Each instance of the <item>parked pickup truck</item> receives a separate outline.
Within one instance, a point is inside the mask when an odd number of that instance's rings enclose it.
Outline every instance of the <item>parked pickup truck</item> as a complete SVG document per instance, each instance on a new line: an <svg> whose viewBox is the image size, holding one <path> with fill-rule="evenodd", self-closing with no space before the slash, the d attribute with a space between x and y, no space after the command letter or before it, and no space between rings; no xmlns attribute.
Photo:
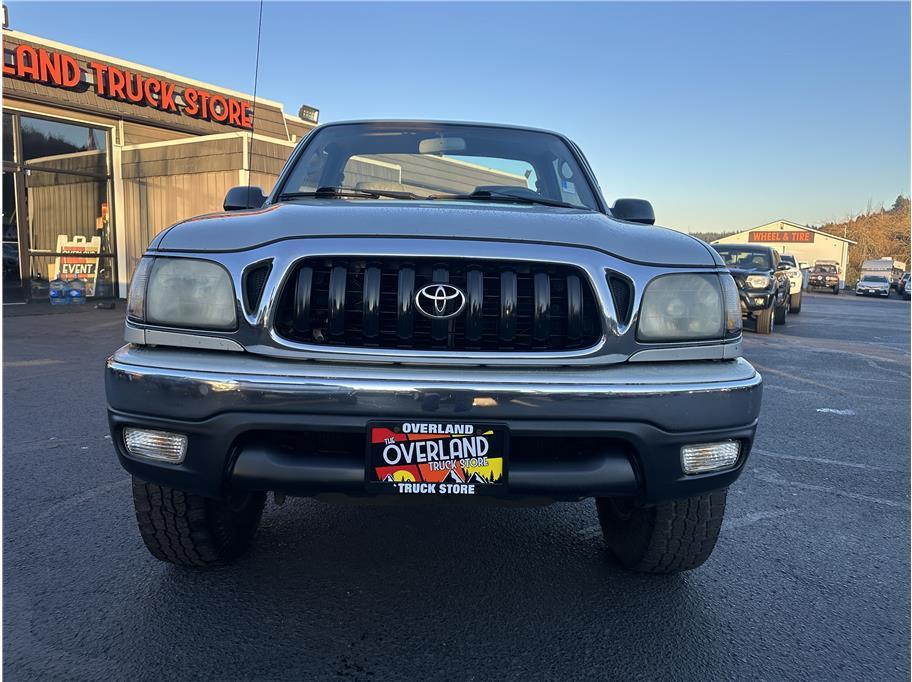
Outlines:
<svg viewBox="0 0 912 682"><path fill-rule="evenodd" d="M827 263L822 263L817 261L809 273L808 288L825 288L831 290L833 294L838 295L840 288L839 269L835 264Z"/></svg>
<svg viewBox="0 0 912 682"><path fill-rule="evenodd" d="M781 261L779 253L771 247L759 245L731 244L717 244L713 247L725 262L738 288L742 316L751 323L758 334L771 334L776 324L785 325L791 302L790 294L789 265Z"/></svg>
<svg viewBox="0 0 912 682"><path fill-rule="evenodd" d="M789 267L784 271L789 281L789 294L790 298L789 307L789 314L799 314L801 310L802 300L802 293L805 287L805 274L801 269L794 256L790 254L781 254L780 259L782 263Z"/></svg>
<svg viewBox="0 0 912 682"><path fill-rule="evenodd" d="M376 121L328 124L314 130L296 147L268 198L257 188L234 188L225 199L224 211L181 222L155 237L134 273L127 306L126 345L106 361L106 386L110 429L120 462L133 475L133 498L141 537L155 558L199 567L229 561L251 546L270 490L279 504L288 496L418 499L475 498L531 503L594 498L607 544L619 564L639 572L666 573L695 568L710 556L722 523L727 488L738 478L750 453L760 408L762 378L741 356L741 319L737 287L717 254L701 241L654 225L653 207L643 200L619 199L609 208L579 147L560 134L516 127L451 123Z"/></svg>

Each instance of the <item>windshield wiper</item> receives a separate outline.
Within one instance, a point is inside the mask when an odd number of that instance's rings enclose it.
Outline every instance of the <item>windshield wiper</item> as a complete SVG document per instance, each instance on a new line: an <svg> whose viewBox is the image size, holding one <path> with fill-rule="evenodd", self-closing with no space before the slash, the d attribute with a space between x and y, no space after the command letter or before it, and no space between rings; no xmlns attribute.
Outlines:
<svg viewBox="0 0 912 682"><path fill-rule="evenodd" d="M403 199L420 199L424 198L407 191L364 189L357 188L324 186L314 191L302 192L285 192L279 195L278 200L301 198L360 198L377 199L384 197Z"/></svg>
<svg viewBox="0 0 912 682"><path fill-rule="evenodd" d="M496 201L535 204L557 207L580 209L586 210L586 207L578 206L568 203L536 196L517 195L505 192L494 192L487 190L482 190L467 194L437 195L428 196L427 199L434 200Z"/></svg>

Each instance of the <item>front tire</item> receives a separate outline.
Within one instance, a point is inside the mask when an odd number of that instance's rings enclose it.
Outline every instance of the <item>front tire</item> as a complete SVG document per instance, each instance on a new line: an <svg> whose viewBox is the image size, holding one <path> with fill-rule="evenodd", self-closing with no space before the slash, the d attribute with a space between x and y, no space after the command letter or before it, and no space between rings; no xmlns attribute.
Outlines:
<svg viewBox="0 0 912 682"><path fill-rule="evenodd" d="M715 546L722 523L728 490L723 489L702 495L662 503L647 508L621 498L596 498L596 504L599 520L606 543L614 557L628 570L656 574L670 574L697 568L709 558Z"/></svg>
<svg viewBox="0 0 912 682"><path fill-rule="evenodd" d="M802 294L800 292L795 294L790 294L790 314L799 314L801 309L802 298Z"/></svg>
<svg viewBox="0 0 912 682"><path fill-rule="evenodd" d="M839 295L839 287L838 285L834 287L833 286L833 291L834 295Z"/></svg>
<svg viewBox="0 0 912 682"><path fill-rule="evenodd" d="M756 333L766 335L773 333L775 323L773 307L770 307L755 315L756 323Z"/></svg>
<svg viewBox="0 0 912 682"><path fill-rule="evenodd" d="M790 299L787 296L782 306L774 308L775 323L778 325L785 325L787 321L787 315L789 311Z"/></svg>
<svg viewBox="0 0 912 682"><path fill-rule="evenodd" d="M244 553L251 545L259 524L265 502L265 493L247 493L234 495L226 500L209 498L142 481L133 477L133 499L140 534L149 552L157 559L182 566L211 566L229 562Z"/></svg>

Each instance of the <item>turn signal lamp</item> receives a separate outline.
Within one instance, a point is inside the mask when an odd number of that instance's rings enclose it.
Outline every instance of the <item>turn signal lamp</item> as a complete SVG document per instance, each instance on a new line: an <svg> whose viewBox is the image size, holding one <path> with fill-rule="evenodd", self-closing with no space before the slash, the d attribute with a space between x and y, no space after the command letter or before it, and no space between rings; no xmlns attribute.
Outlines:
<svg viewBox="0 0 912 682"><path fill-rule="evenodd" d="M740 451L740 442L733 440L727 440L721 442L697 444L683 446L681 450L681 459L683 471L687 474L698 474L729 469L737 463Z"/></svg>
<svg viewBox="0 0 912 682"><path fill-rule="evenodd" d="M135 457L179 464L184 460L187 448L187 436L183 434L127 427L123 432L123 438L124 444L129 454Z"/></svg>

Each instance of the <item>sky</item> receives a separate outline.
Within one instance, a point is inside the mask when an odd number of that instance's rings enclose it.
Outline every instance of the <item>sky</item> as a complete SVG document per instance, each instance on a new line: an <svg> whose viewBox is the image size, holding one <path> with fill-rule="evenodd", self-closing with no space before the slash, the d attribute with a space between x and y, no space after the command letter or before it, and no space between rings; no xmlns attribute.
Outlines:
<svg viewBox="0 0 912 682"><path fill-rule="evenodd" d="M653 203L659 224L687 231L733 231L784 218L806 225L842 219L910 192L910 5L906 3L501 3L264 3L257 95L283 103L287 113L296 114L301 103L319 108L321 122L365 118L420 118L511 123L558 130L576 141L589 159L609 204L619 197L646 198ZM243 2L169 3L54 3L9 1L10 27L246 93L253 93L259 4Z"/></svg>

